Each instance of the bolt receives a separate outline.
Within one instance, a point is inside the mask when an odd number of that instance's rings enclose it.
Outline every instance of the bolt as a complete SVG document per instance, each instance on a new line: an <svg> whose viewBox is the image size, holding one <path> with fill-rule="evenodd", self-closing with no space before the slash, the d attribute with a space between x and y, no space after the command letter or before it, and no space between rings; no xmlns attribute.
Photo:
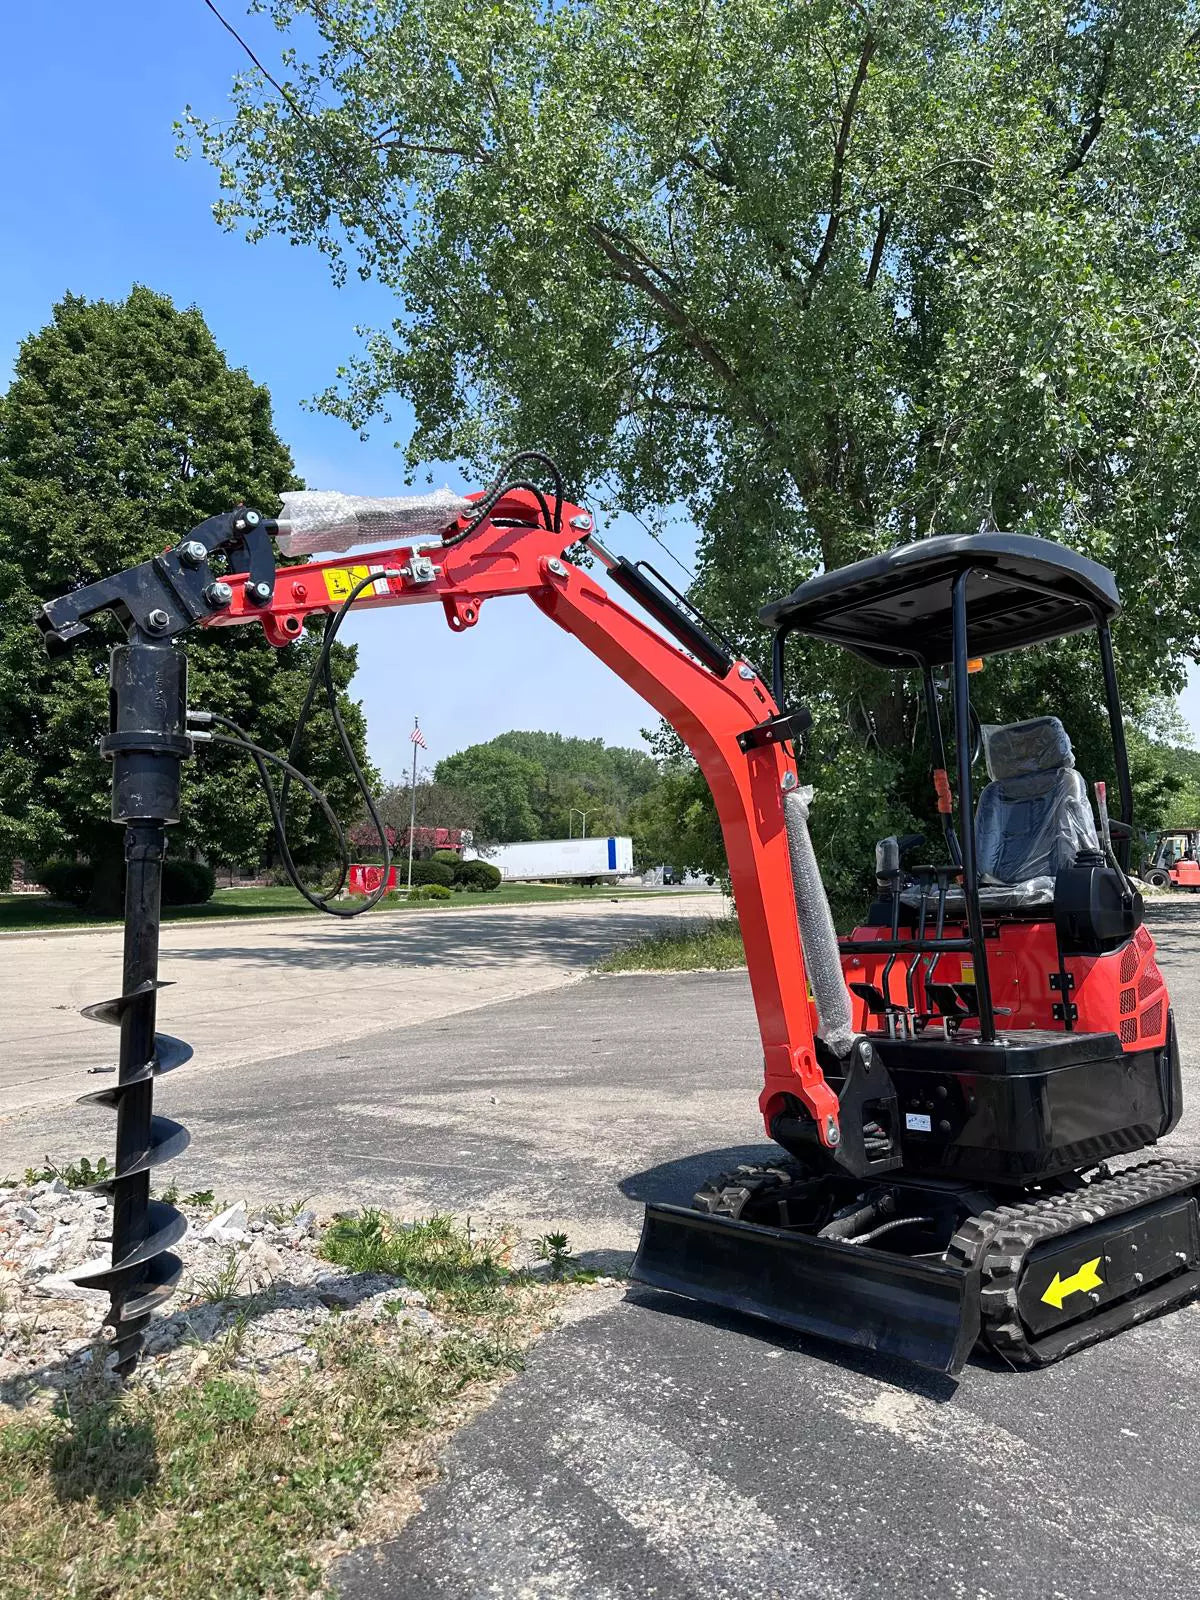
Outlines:
<svg viewBox="0 0 1200 1600"><path fill-rule="evenodd" d="M570 526L575 529L582 532L590 530L593 524L590 514L582 512L570 519Z"/></svg>
<svg viewBox="0 0 1200 1600"><path fill-rule="evenodd" d="M207 586L204 592L204 597L209 604L216 607L229 605L233 592L230 585L222 581L216 581Z"/></svg>
<svg viewBox="0 0 1200 1600"><path fill-rule="evenodd" d="M168 612L160 608L155 608L149 612L147 620L148 627L159 632L169 626L170 620Z"/></svg>
<svg viewBox="0 0 1200 1600"><path fill-rule="evenodd" d="M742 663L738 668L740 678L745 681L749 681L754 679L756 675L754 669L747 664Z"/></svg>
<svg viewBox="0 0 1200 1600"><path fill-rule="evenodd" d="M1136 1271L1133 1276L1136 1283L1141 1284L1144 1280L1144 1274Z"/></svg>
<svg viewBox="0 0 1200 1600"><path fill-rule="evenodd" d="M826 1129L827 1143L832 1147L837 1145L840 1141L840 1132L836 1121L833 1116L828 1116L826 1124Z"/></svg>
<svg viewBox="0 0 1200 1600"><path fill-rule="evenodd" d="M246 581L245 590L247 599L256 602L265 603L273 597L273 586L265 582Z"/></svg>
<svg viewBox="0 0 1200 1600"><path fill-rule="evenodd" d="M784 773L781 783L783 790L788 791L798 786L798 780L796 774L790 770Z"/></svg>
<svg viewBox="0 0 1200 1600"><path fill-rule="evenodd" d="M292 593L294 598L298 600L304 600L307 596L307 587L304 583L298 582L293 582L292 587Z"/></svg>
<svg viewBox="0 0 1200 1600"><path fill-rule="evenodd" d="M548 568L551 573L557 576L565 576L565 568L562 562L556 558L551 558L548 563Z"/></svg>
<svg viewBox="0 0 1200 1600"><path fill-rule="evenodd" d="M247 526L252 528L257 526L261 520L261 514L255 510L251 509L244 512L244 521Z"/></svg>
<svg viewBox="0 0 1200 1600"><path fill-rule="evenodd" d="M190 567L198 567L205 559L208 553L206 548L199 540L185 540L178 548L178 553L182 561Z"/></svg>
<svg viewBox="0 0 1200 1600"><path fill-rule="evenodd" d="M870 1042L864 1040L861 1045L860 1052L861 1059L864 1066L869 1069L873 1061L874 1055L873 1048Z"/></svg>

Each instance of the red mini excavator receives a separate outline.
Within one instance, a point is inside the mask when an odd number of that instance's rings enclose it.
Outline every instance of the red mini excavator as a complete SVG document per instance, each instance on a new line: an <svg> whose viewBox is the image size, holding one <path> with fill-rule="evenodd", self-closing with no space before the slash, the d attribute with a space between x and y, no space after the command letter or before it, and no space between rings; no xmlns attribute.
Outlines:
<svg viewBox="0 0 1200 1600"><path fill-rule="evenodd" d="M243 748L263 777L289 871L284 814L296 759L261 749L221 717L187 708L185 652L175 641L191 627L261 626L274 646L287 647L315 614L325 621L324 643L300 723L323 685L336 713L328 650L348 609L439 602L453 631L475 627L485 602L520 593L618 673L680 732L710 783L722 825L765 1057L761 1115L782 1159L713 1178L689 1206L648 1206L633 1276L670 1291L954 1373L980 1338L1013 1364L1044 1363L1185 1301L1200 1286L1200 1167L1158 1158L1112 1171L1106 1163L1155 1143L1177 1123L1181 1108L1179 1060L1169 1001L1129 871L1131 797L1109 627L1120 607L1111 573L1052 541L1017 535L938 536L817 577L762 613L773 634L773 690L653 568L609 554L549 459L528 452L469 500L356 501L343 496L290 496L291 529L244 507L209 519L157 558L47 604L39 620L52 651L72 646L96 612L115 612L127 636L111 653L111 728L103 747L113 766L113 818L126 827L126 938L123 994L88 1011L122 1028L118 1081L90 1097L117 1112L112 1259L79 1270L79 1281L109 1290L118 1371L134 1366L150 1311L173 1291L183 1218L150 1192L150 1172L187 1143L186 1130L152 1110L154 1080L191 1055L185 1044L156 1032L158 899L167 825L178 818L181 762L207 741ZM811 718L785 695L787 642L796 633L826 640L923 682L944 860L908 863L923 840L886 838L876 852L877 897L862 926L837 940L807 827L811 793L799 785L794 751ZM1091 629L1098 639L1114 747L1120 814L1095 820L1064 729L1053 716L982 730L970 711L969 660ZM940 721L940 675L950 671L957 782L951 787ZM364 556L280 566L275 555L337 550L372 540L388 546ZM582 542L608 575L604 584L565 553ZM303 890L333 914L354 914L373 902L347 903ZM975 799L973 763L982 753L991 779ZM518 470L551 479L545 491Z"/></svg>

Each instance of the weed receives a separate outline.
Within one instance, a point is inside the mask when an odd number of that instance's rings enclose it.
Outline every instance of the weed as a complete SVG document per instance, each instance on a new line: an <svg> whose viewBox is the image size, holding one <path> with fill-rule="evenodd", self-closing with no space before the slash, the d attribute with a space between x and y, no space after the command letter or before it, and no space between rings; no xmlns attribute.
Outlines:
<svg viewBox="0 0 1200 1600"><path fill-rule="evenodd" d="M572 1261L572 1255L568 1235L562 1231L543 1235L536 1241L535 1250L538 1259L548 1262L550 1266L550 1274L553 1280L561 1281Z"/></svg>
<svg viewBox="0 0 1200 1600"><path fill-rule="evenodd" d="M269 1205L263 1208L262 1214L265 1220L278 1227L285 1227L296 1219L307 1206L308 1197L306 1196L294 1201Z"/></svg>
<svg viewBox="0 0 1200 1600"><path fill-rule="evenodd" d="M644 970L651 971L670 971L712 969L729 969L745 966L745 954L739 925L735 917L684 921L670 930L649 935L617 950L601 964L601 971L613 973Z"/></svg>
<svg viewBox="0 0 1200 1600"><path fill-rule="evenodd" d="M175 1204L179 1198L178 1184L173 1180L161 1191L159 1198L164 1202L168 1204Z"/></svg>
<svg viewBox="0 0 1200 1600"><path fill-rule="evenodd" d="M246 1318L236 1318L204 1372L162 1386L136 1385L122 1392L96 1385L71 1392L50 1416L22 1417L0 1428L0 1592L6 1600L41 1600L54 1593L160 1600L168 1573L171 1600L306 1594L321 1586L324 1562L338 1540L360 1529L369 1493L427 1473L438 1430L462 1414L464 1390L495 1382L521 1366L524 1352L562 1292L506 1270L507 1240L481 1237L444 1217L406 1226L378 1211L342 1219L324 1253L349 1265L370 1264L425 1287L448 1333L440 1341L333 1318L315 1334L316 1367L283 1366L265 1383L229 1370ZM241 1265L234 1251L211 1287L210 1299L229 1293Z"/></svg>
<svg viewBox="0 0 1200 1600"><path fill-rule="evenodd" d="M242 1280L244 1265L241 1253L235 1245L230 1250L222 1266L210 1273L196 1276L192 1282L192 1290L198 1298L214 1303L226 1301L234 1296Z"/></svg>
<svg viewBox="0 0 1200 1600"><path fill-rule="evenodd" d="M71 1188L87 1188L110 1182L116 1177L116 1171L105 1156L101 1156L94 1163L84 1155L76 1162L61 1166L53 1162L47 1155L42 1168L26 1168L24 1182L30 1186L42 1182L48 1182L58 1179Z"/></svg>
<svg viewBox="0 0 1200 1600"><path fill-rule="evenodd" d="M183 1197L183 1203L199 1207L213 1208L215 1203L214 1191L210 1189L194 1191Z"/></svg>
<svg viewBox="0 0 1200 1600"><path fill-rule="evenodd" d="M469 1223L460 1226L451 1216L439 1215L414 1223L403 1223L372 1207L356 1215L339 1218L327 1231L322 1242L322 1255L352 1270L385 1273L437 1297L440 1306L465 1316L480 1318L507 1314L513 1277L504 1263L511 1247L507 1238L479 1236Z"/></svg>
<svg viewBox="0 0 1200 1600"><path fill-rule="evenodd" d="M249 1325L249 1313L240 1310L230 1324L219 1337L209 1342L206 1347L209 1355L209 1372L219 1372L232 1368L241 1352Z"/></svg>

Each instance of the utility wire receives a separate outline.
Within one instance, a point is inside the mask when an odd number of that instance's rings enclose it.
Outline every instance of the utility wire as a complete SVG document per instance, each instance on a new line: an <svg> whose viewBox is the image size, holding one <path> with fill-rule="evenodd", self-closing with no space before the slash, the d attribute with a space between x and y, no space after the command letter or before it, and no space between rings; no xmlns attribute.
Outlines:
<svg viewBox="0 0 1200 1600"><path fill-rule="evenodd" d="M395 219L384 212L370 193L363 188L334 145L327 139L321 126L265 66L247 41L223 14L213 0L201 1L238 45L256 68L291 110L311 131L337 163L343 176L359 199L387 229L396 229L402 248L408 252L410 264L417 263L407 239ZM695 582L695 575L675 553L662 537L636 513L630 512L632 516L691 582ZM533 484L521 483L511 487L526 487L538 493ZM560 478L558 486L558 496L561 504L562 488ZM547 514L547 526L551 522Z"/></svg>
<svg viewBox="0 0 1200 1600"><path fill-rule="evenodd" d="M352 192L385 230L395 234L403 251L407 252L410 265L418 264L420 259L414 256L410 243L397 219L387 213L363 186L335 143L327 138L320 121L313 117L264 65L250 45L212 0L201 0L203 4L238 45L263 77L279 95L294 115L306 126L332 159ZM430 282L434 281L432 275L422 264L422 269ZM437 288L444 289L446 284L438 282Z"/></svg>

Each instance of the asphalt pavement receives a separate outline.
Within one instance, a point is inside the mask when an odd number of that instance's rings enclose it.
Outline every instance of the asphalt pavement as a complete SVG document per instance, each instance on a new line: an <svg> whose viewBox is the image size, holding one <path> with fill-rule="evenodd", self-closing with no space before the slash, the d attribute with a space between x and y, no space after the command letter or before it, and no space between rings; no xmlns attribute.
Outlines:
<svg viewBox="0 0 1200 1600"><path fill-rule="evenodd" d="M1194 1377L1200 1352L1200 1308L1189 1306L1038 1373L1011 1373L984 1359L971 1362L958 1383L633 1287L584 1296L588 1315L545 1338L495 1404L457 1435L422 1509L394 1540L340 1560L332 1577L341 1600L561 1600L653 1596L660 1600L949 1596L973 1600L1194 1600L1200 1563L1200 1463ZM685 1200L711 1170L769 1154L756 1113L760 1051L744 973L594 978L241 1067L186 1068L165 1081L158 1102L192 1129L194 1144L171 1175L230 1196L315 1194L325 1203L380 1203L408 1215L439 1208L519 1221L529 1233L562 1226L584 1259L618 1266L630 1259L644 1199ZM1168 1147L1194 1155L1200 1147L1200 899L1154 906L1151 919L1180 1027L1190 1111ZM88 1147L74 1108L37 1113L45 1137ZM93 1143L104 1149L112 1129L101 1120Z"/></svg>
<svg viewBox="0 0 1200 1600"><path fill-rule="evenodd" d="M398 1538L341 1559L332 1577L341 1600L698 1600L720 1594L755 1600L959 1597L963 1600L1195 1600L1200 1566L1200 1451L1196 1399L1200 1308L1194 1304L1038 1372L1012 1372L979 1357L956 1382L636 1288L540 1342L525 1373L450 1444L442 1477ZM738 1079L744 1112L754 1032L743 979L714 975L597 986L617 1020L638 995L642 1073L634 1065L626 1023L615 1021L619 1065L596 1071L605 1088L653 1080L665 1145L647 1129L640 1163L616 1162L607 1192L616 1218L631 1199L685 1198L699 1169L737 1151L715 1149L712 1116ZM1152 909L1153 925L1180 1022L1190 1111L1169 1148L1196 1154L1200 1119L1196 1042L1200 1040L1200 901ZM561 1162L559 1179L578 1183L585 1217L597 1210L600 1157ZM630 1149L623 1130L598 1107L593 1126L598 1150ZM506 1008L545 1018L545 1001ZM570 1070L561 1086L568 1102L581 1080ZM561 1048L576 1063L583 1040Z"/></svg>

